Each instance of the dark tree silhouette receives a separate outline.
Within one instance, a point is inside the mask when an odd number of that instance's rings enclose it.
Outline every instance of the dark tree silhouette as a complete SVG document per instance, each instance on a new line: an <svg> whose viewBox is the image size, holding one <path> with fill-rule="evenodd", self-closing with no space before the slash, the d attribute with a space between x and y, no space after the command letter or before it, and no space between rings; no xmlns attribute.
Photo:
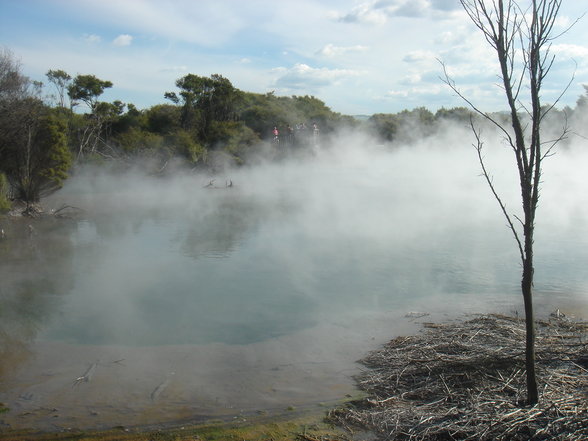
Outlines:
<svg viewBox="0 0 588 441"><path fill-rule="evenodd" d="M551 42L558 36L553 33L562 0L532 0L525 9L516 0L460 0L465 11L496 53L500 68L501 85L508 103L509 115L507 124L482 111L459 91L445 69L445 82L480 115L497 127L514 153L519 179L522 203L522 215L510 214L497 191L485 165L482 152L483 144L479 131L471 119L471 125L475 138L475 146L484 176L507 221L518 247L522 264L522 274L521 287L524 303L526 327L526 363L527 403L535 405L539 399L535 367L535 324L533 307L534 251L534 237L536 213L539 199L543 159L549 157L557 143L567 135L567 127L563 126L561 134L557 139L546 141L542 139L541 124L559 100L549 106L541 106L541 95L543 83L553 65L554 57L550 52Z"/></svg>

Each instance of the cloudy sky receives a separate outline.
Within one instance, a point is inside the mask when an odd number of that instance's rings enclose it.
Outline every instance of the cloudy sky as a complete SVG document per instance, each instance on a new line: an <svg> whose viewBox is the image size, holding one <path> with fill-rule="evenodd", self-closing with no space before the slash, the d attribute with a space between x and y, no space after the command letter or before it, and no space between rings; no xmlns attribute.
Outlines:
<svg viewBox="0 0 588 441"><path fill-rule="evenodd" d="M175 90L175 80L189 73L206 76L216 73L225 76L239 89L259 93L274 91L278 95L315 95L335 111L350 115L394 112L424 106L432 110L463 104L440 79L442 69L438 59L443 61L460 89L484 110L501 110L505 108L503 96L495 86L497 79L494 55L462 10L459 0L92 0L0 0L0 44L8 48L21 61L23 73L36 80L44 80L48 69L63 69L71 75L91 74L115 84L102 98L130 102L141 108L164 102L163 92ZM574 79L560 106L573 105L584 92L582 84L588 84L588 19L586 15L576 26L553 42L552 51L557 58L543 93L543 100L552 103L574 74ZM586 0L564 0L555 32L561 32L588 10Z"/></svg>

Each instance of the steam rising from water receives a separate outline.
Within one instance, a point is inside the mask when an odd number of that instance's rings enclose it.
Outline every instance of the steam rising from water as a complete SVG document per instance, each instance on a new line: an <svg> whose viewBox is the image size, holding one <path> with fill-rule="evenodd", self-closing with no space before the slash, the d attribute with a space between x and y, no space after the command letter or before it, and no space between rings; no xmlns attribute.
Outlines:
<svg viewBox="0 0 588 441"><path fill-rule="evenodd" d="M21 339L32 340L37 362L14 361L22 373L13 378L14 387L0 400L9 403L21 396L60 396L61 403L31 401L30 406L64 406L78 425L92 425L80 411L85 405L102 409L105 425L114 423L105 408L131 402L124 424L153 405L148 398L160 383L168 387L157 398L162 420L178 419L177 402L190 410L192 416L235 407L254 409L333 399L352 387L353 362L367 350L414 325L403 316L410 311L456 315L460 313L520 310L520 269L515 243L482 177L468 129L457 127L411 145L391 148L356 134L347 134L310 152L292 152L284 158L235 169L226 168L216 176L178 171L167 177L149 177L133 172L110 175L89 168L67 181L65 188L44 203L57 209L63 203L85 209L84 221L35 225L38 235L29 239L27 251L4 250L12 266L3 274L3 317L21 324ZM588 151L578 143L545 162L543 190L536 232L536 301L544 312L556 307L585 308L588 298L587 252L588 203L583 167ZM486 160L509 211L518 212L520 195L512 155L496 136L487 134ZM103 360L83 395L63 392L69 378L75 379L97 360ZM46 369L62 373L36 391L26 387ZM117 383L97 383L101 376L116 369ZM106 363L119 358L126 358L127 368ZM104 387L111 393L108 406L102 402ZM217 188L204 188L213 179ZM235 186L223 187L229 178Z"/></svg>
<svg viewBox="0 0 588 441"><path fill-rule="evenodd" d="M120 176L82 175L72 179L54 199L88 209L88 221L79 227L78 241L94 244L70 305L75 311L84 307L100 316L108 315L118 322L105 321L102 336L79 331L91 316L75 314L81 322L61 331L81 341L133 343L135 333L141 344L218 341L241 343L278 336L316 324L326 315L347 314L379 305L388 309L452 309L464 303L474 310L502 307L518 308L519 261L515 243L480 172L468 129L456 128L410 146L391 149L357 135L347 134L324 148L276 161L225 171L217 176L181 173L167 178L151 178L130 173ZM557 276L568 266L560 245L570 233L578 241L586 227L586 205L577 201L585 197L583 176L573 173L571 152L565 151L548 161L537 227L537 291L564 283L557 291L583 290L583 279L563 280ZM503 144L488 142L486 160L501 195L511 213L520 213L517 177L511 153ZM544 278L541 269L555 252L558 270ZM217 188L205 188L212 178ZM223 186L229 180L235 184L230 189ZM573 151L573 158L585 154Z"/></svg>

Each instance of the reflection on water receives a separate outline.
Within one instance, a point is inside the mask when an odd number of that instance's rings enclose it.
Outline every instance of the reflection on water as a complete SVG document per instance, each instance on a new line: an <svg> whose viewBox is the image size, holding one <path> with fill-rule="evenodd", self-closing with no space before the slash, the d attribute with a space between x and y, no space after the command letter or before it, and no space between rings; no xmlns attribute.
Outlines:
<svg viewBox="0 0 588 441"><path fill-rule="evenodd" d="M29 345L44 326L52 314L56 313L62 300L62 296L70 291L72 286L72 243L70 235L76 228L76 224L69 222L49 222L32 225L21 220L6 220L2 226L7 236L0 241L0 281L0 375L0 379L8 371L14 369L30 355Z"/></svg>
<svg viewBox="0 0 588 441"><path fill-rule="evenodd" d="M350 375L358 368L353 362L369 349L398 333L414 330L415 324L403 316L411 310L453 315L464 312L520 310L518 255L511 239L472 162L457 161L457 152L423 153L373 151L368 153L350 152L303 161L234 171L235 188L212 190L202 188L203 177L192 175L161 180L126 176L114 178L76 177L48 203L57 206L64 202L86 209L83 220L1 220L8 237L0 243L0 400L13 409L1 418L12 427L64 428L110 426L185 419L306 404L340 398L354 389ZM573 222L553 194L544 193L544 224L537 227L536 299L540 309L586 306L587 211L575 209Z"/></svg>

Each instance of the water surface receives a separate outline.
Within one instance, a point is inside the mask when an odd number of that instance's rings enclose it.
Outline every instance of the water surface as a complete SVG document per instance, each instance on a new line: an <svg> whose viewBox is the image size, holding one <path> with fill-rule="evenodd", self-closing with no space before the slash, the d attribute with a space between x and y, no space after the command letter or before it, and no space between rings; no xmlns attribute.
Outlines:
<svg viewBox="0 0 588 441"><path fill-rule="evenodd" d="M1 266L0 311L0 401L12 409L0 417L6 427L52 430L174 422L333 402L355 392L351 376L359 370L355 360L395 335L418 331L418 321L406 314L414 311L432 314L420 320L445 319L472 312L521 311L518 255L513 239L478 171L473 151L426 145L394 150L365 146L318 151L313 156L234 170L214 177L219 188L202 188L212 177L192 173L163 178L147 177L132 173L110 176L89 172L70 178L65 188L44 203L56 209L64 203L84 209L76 219L0 220L8 238L0 243ZM536 300L541 314L557 309L582 315L588 302L587 245L588 214L585 178L571 172L576 157L560 155L550 168L541 201L536 242ZM519 207L508 155L498 152L494 165L509 207ZM229 177L235 187L222 188Z"/></svg>

